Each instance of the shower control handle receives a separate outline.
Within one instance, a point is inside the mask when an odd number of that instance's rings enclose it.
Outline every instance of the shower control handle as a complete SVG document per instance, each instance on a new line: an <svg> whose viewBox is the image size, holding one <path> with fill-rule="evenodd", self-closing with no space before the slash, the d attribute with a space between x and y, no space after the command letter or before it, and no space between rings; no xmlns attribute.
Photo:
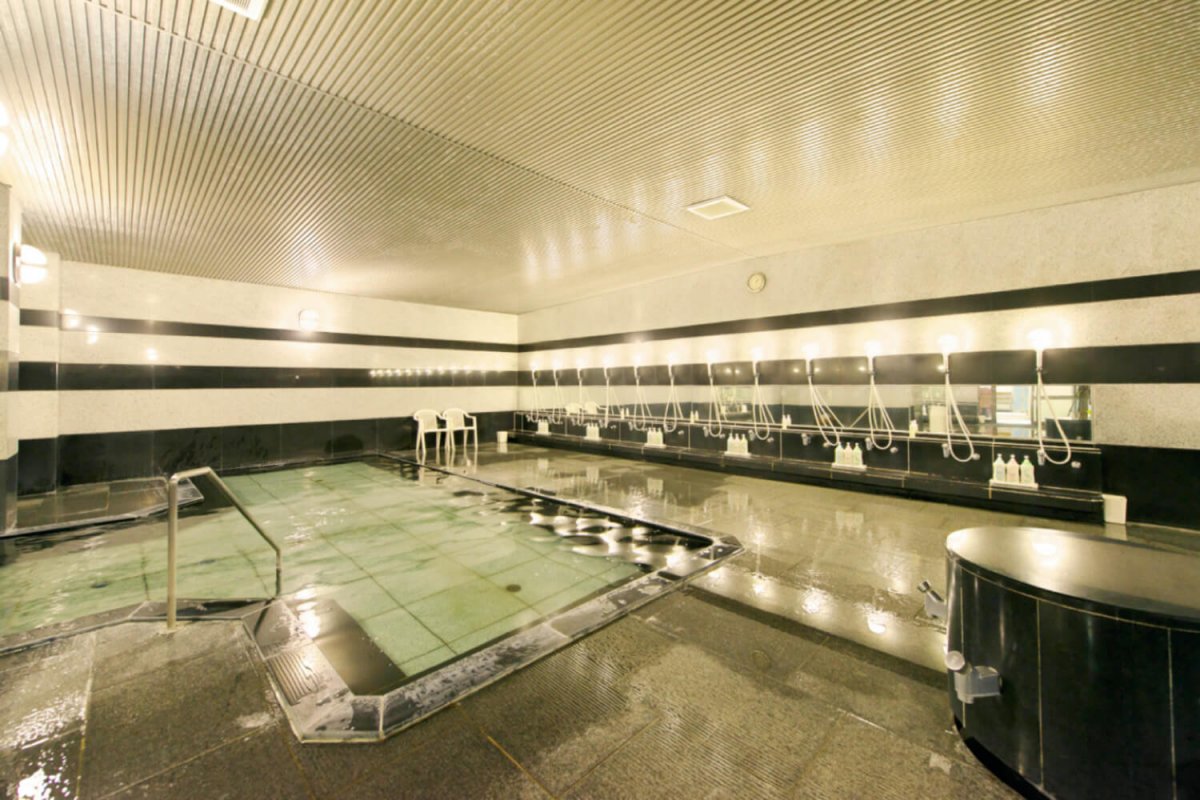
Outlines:
<svg viewBox="0 0 1200 800"><path fill-rule="evenodd" d="M947 651L945 658L946 667L953 675L955 692L959 700L965 704L971 704L977 699L999 696L1001 694L1002 682L1001 677L995 668L984 666L970 666L960 651Z"/></svg>
<svg viewBox="0 0 1200 800"><path fill-rule="evenodd" d="M945 600L932 587L926 579L920 583L917 588L924 596L924 610L927 616L937 619L945 619L947 615L947 605Z"/></svg>

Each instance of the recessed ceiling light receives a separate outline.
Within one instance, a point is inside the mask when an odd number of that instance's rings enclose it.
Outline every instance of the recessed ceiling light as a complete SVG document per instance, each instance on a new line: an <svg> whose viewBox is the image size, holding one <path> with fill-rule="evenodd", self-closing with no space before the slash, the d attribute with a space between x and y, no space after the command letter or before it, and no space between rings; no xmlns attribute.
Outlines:
<svg viewBox="0 0 1200 800"><path fill-rule="evenodd" d="M706 200L687 206L686 210L706 220L714 220L749 210L748 206L728 196L724 195L719 197Z"/></svg>
<svg viewBox="0 0 1200 800"><path fill-rule="evenodd" d="M235 13L248 18L254 21L260 21L265 11L268 0L212 0L214 3Z"/></svg>

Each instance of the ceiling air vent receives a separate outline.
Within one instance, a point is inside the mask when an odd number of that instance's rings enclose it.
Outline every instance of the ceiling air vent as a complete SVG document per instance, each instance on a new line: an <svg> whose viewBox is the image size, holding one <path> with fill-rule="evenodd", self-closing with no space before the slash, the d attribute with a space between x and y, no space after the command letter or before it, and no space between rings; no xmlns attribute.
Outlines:
<svg viewBox="0 0 1200 800"><path fill-rule="evenodd" d="M248 18L254 21L260 21L265 11L268 0L210 0L214 3L230 11Z"/></svg>
<svg viewBox="0 0 1200 800"><path fill-rule="evenodd" d="M723 196L706 200L687 206L686 210L706 220L713 220L743 212L749 209L748 206L728 196Z"/></svg>

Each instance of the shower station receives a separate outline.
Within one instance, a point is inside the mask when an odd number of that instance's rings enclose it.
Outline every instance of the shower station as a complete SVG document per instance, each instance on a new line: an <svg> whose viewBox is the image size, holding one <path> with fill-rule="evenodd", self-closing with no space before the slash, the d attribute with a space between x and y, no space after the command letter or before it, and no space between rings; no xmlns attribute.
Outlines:
<svg viewBox="0 0 1200 800"><path fill-rule="evenodd" d="M525 415L541 436L567 421L575 429L582 427L584 441L601 441L601 430L624 429L624 442L647 448L666 448L667 436L690 424L694 436L720 440L725 455L750 459L752 443L772 443L785 433L797 437L806 449L816 440L832 457L818 459L839 472L867 472L866 454L897 455L906 442L940 442L941 457L966 466L982 458L977 442L978 432L956 397L953 367L960 350L959 337L948 333L938 339L941 378L937 401L928 406L929 429L920 431L914 418L906 432L899 432L879 384L878 360L885 350L878 339L864 342L866 389L865 405L853 407L858 416L845 423L830 401L830 386L843 382L834 377L822 383L821 349L815 342L804 345L803 384L807 386L811 424L794 425L786 405L774 409L767 392L773 373L765 372L763 348L752 349L748 379L739 379L736 362L722 362L716 349L705 352L706 397L685 413L677 381L678 365L674 352L666 357L664 393L649 373L641 353L633 358L630 404L621 405L614 386L610 358L602 366L604 393L602 404L589 397L583 359L575 361L576 397L565 403L558 360L547 373L534 363L531 370L532 407ZM1045 384L1044 353L1052 339L1046 330L1034 330L1028 337L1036 356L1031 412L1036 448L1030 447L1024 464L996 457L989 484L998 488L1038 489L1032 471L1035 466L1080 466ZM886 469L905 471L903 458L872 462L878 466L900 464ZM755 452L777 450L776 458L783 458L783 445L755 448ZM970 479L977 472L950 472ZM1057 438L1047 437L1053 423ZM985 439L987 449L994 449L991 439ZM801 453L799 460L814 460ZM796 383L795 377L779 383Z"/></svg>

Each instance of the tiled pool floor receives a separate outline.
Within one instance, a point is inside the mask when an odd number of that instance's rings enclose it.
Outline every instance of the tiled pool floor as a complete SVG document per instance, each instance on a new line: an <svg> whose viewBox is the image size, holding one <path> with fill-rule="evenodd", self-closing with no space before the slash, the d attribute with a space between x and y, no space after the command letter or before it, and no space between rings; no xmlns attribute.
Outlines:
<svg viewBox="0 0 1200 800"><path fill-rule="evenodd" d="M528 524L529 515L509 512L481 493L482 485L438 473L428 474L423 484L371 463L357 462L230 477L228 484L284 549L284 595L295 603L301 624L320 626L312 610L321 600L333 600L354 618L371 639L407 676L418 673L642 572L629 562L581 554L544 528ZM86 538L12 543L0 571L0 636L165 596L165 530L160 520ZM270 596L274 570L271 552L234 508L181 518L179 546L179 596L209 599Z"/></svg>

